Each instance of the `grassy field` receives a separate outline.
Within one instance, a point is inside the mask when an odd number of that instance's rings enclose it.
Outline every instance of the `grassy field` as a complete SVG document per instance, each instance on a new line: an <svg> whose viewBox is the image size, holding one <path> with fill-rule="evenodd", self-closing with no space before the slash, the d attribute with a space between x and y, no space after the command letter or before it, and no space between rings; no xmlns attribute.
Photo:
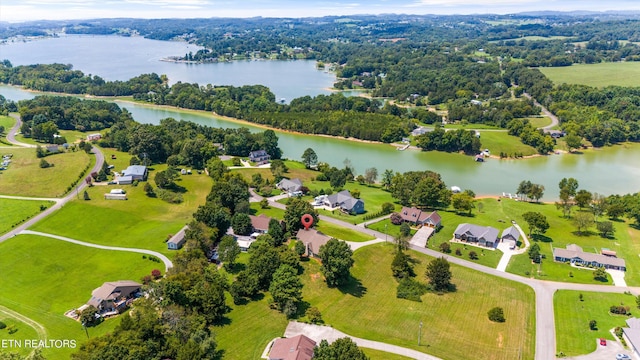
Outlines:
<svg viewBox="0 0 640 360"><path fill-rule="evenodd" d="M369 358L371 360L410 360L411 358L403 356L382 351L371 349L365 348L361 348L364 352Z"/></svg>
<svg viewBox="0 0 640 360"><path fill-rule="evenodd" d="M543 127L551 124L552 122L550 118L546 116L534 116L532 117L528 117L526 118L532 125L533 126L537 128Z"/></svg>
<svg viewBox="0 0 640 360"><path fill-rule="evenodd" d="M92 290L100 286L103 282L129 279L138 281L155 268L162 268L159 264L141 258L139 254L98 250L38 236L20 235L0 244L0 271L3 280L0 289L0 304L9 308L43 325L50 339L75 339L80 343L86 339L85 332L79 323L64 316L65 312L83 304L90 298ZM101 335L112 330L118 321L108 320L95 328L89 328L88 332L91 337ZM47 358L56 359L68 358L73 349L45 349L44 354Z"/></svg>
<svg viewBox="0 0 640 360"><path fill-rule="evenodd" d="M28 355L33 350L32 348L11 346L11 342L14 341L24 342L26 340L39 339L38 334L34 328L23 322L19 321L13 317L9 317L0 310L0 322L3 322L7 327L4 329L0 329L0 344L4 341L6 342L4 347L0 347L0 359L2 353L17 353L21 355ZM16 331L10 335L9 331L10 327Z"/></svg>
<svg viewBox="0 0 640 360"><path fill-rule="evenodd" d="M555 293L554 298L554 307L557 344L557 352L561 352L568 356L574 356L593 352L596 348L596 338L603 338L615 340L609 331L618 326L625 327L627 317L623 315L614 315L609 313L610 306L623 304L635 309L635 298L631 295L573 291L563 290ZM596 320L598 329L594 332L588 328L590 320ZM582 302L579 298L581 293L584 297Z"/></svg>
<svg viewBox="0 0 640 360"><path fill-rule="evenodd" d="M537 150L529 145L523 144L519 138L514 136L508 135L507 131L482 131L480 140L482 149L489 149L492 155L499 155L502 151L512 157L516 153L520 153L525 156L529 155L538 154Z"/></svg>
<svg viewBox="0 0 640 360"><path fill-rule="evenodd" d="M357 250L354 255L355 265L352 270L353 280L343 288L327 288L319 271L320 264L315 260L304 263L303 288L304 300L319 308L326 323L353 336L390 343L428 353L444 358L467 358L472 353L474 359L524 359L533 359L535 334L534 293L526 286L493 277L452 265L453 279L458 292L441 295L429 294L422 296L422 303L398 299L393 294L396 283L391 274L390 266L393 256L393 246L389 244L377 244ZM487 318L487 311L494 306L502 306L507 319L505 323L492 323ZM423 276L427 263L432 259L411 251L411 255L418 263L415 269L419 280L425 281ZM423 324L421 346L417 346L417 336L420 320Z"/></svg>
<svg viewBox="0 0 640 360"><path fill-rule="evenodd" d="M566 67L554 67L540 68L541 72L556 84L560 84L564 83L571 84L581 84L596 87L603 87L611 85L626 86L633 87L640 86L639 77L640 79L640 62L620 62L614 63L609 62L597 64L576 64Z"/></svg>
<svg viewBox="0 0 640 360"><path fill-rule="evenodd" d="M8 116L4 116L0 115L0 126L3 126L5 130L4 131L0 136L0 146L11 146L13 145L6 141L6 135L9 131L15 124L15 119L12 118Z"/></svg>
<svg viewBox="0 0 640 360"><path fill-rule="evenodd" d="M55 154L46 157L45 160L55 166L43 169L39 167L40 161L36 156L34 148L14 148L12 149L0 149L0 156L9 153L13 154L12 161L7 170L2 171L0 186L0 193L6 195L13 195L39 197L60 197L64 195L68 186L72 184L86 167L94 162L95 158L82 151Z"/></svg>
<svg viewBox="0 0 640 360"><path fill-rule="evenodd" d="M0 234L3 234L7 232L12 228L41 212L41 206L50 207L54 202L44 201L16 200L0 198L0 209L3 209L0 213Z"/></svg>
<svg viewBox="0 0 640 360"><path fill-rule="evenodd" d="M366 234L336 225L325 221L321 221L315 228L325 234L329 236L334 237L341 240L358 242L362 242L375 239L375 237L371 235Z"/></svg>
<svg viewBox="0 0 640 360"><path fill-rule="evenodd" d="M40 222L31 229L34 230L61 235L88 242L116 246L144 248L169 254L165 242L169 235L173 234L190 221L198 206L204 203L211 186L211 180L206 174L183 175L177 183L187 189L183 195L184 201L179 204L170 204L158 198L148 198L144 192L142 182L139 186L125 185L93 186L87 190L91 200L85 201L80 193L80 199L70 202L63 208ZM116 187L124 189L127 193L128 201L113 200L105 200L103 194ZM161 170L159 165L155 171ZM153 170L149 178L153 178Z"/></svg>

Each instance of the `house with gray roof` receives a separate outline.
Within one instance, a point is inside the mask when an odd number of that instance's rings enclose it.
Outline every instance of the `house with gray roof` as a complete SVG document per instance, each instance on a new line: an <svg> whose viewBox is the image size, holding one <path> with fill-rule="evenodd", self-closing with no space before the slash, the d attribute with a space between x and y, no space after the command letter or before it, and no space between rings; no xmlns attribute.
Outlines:
<svg viewBox="0 0 640 360"><path fill-rule="evenodd" d="M147 179L148 174L148 170L146 166L140 165L132 165L128 167L123 171L122 176L126 177L127 176L131 176L132 180L134 180L143 181Z"/></svg>
<svg viewBox="0 0 640 360"><path fill-rule="evenodd" d="M520 233L518 229L514 226L511 226L503 230L501 237L501 241L510 245L510 247L515 248L520 237Z"/></svg>
<svg viewBox="0 0 640 360"><path fill-rule="evenodd" d="M280 181L276 185L277 188L290 194L301 190L302 186L302 182L299 178L289 179L284 178Z"/></svg>
<svg viewBox="0 0 640 360"><path fill-rule="evenodd" d="M470 243L473 243L491 248L497 247L499 230L489 226L481 226L473 224L463 223L456 228L454 234L454 238L457 240Z"/></svg>
<svg viewBox="0 0 640 360"><path fill-rule="evenodd" d="M142 285L136 282L129 280L122 280L114 282L106 282L98 288L92 291L92 296L86 304L96 307L101 315L102 314L118 313L127 307L133 299L138 296Z"/></svg>
<svg viewBox="0 0 640 360"><path fill-rule="evenodd" d="M323 204L329 207L334 208L338 207L343 211L350 214L359 214L364 213L364 200L353 198L348 190L344 190L337 193L329 195L323 200Z"/></svg>
<svg viewBox="0 0 640 360"><path fill-rule="evenodd" d="M184 228L170 238L167 242L167 246L169 250L177 250L181 248L186 241L185 236L185 228Z"/></svg>
<svg viewBox="0 0 640 360"><path fill-rule="evenodd" d="M296 234L297 239L305 244L307 256L313 256L317 257L319 255L320 247L328 242L332 238L314 229L300 229Z"/></svg>
<svg viewBox="0 0 640 360"><path fill-rule="evenodd" d="M257 150L249 153L249 159L251 162L255 162L257 165L261 165L269 163L270 159L270 155L264 150Z"/></svg>
<svg viewBox="0 0 640 360"><path fill-rule="evenodd" d="M599 254L584 252L580 246L573 244L569 244L566 249L558 248L554 248L553 251L554 261L559 262L568 262L574 265L598 267L603 267L607 269L626 271L626 265L625 260L616 257Z"/></svg>
<svg viewBox="0 0 640 360"><path fill-rule="evenodd" d="M626 319L627 327L623 328L623 337L625 341L633 353L635 359L640 359L640 319L636 318Z"/></svg>

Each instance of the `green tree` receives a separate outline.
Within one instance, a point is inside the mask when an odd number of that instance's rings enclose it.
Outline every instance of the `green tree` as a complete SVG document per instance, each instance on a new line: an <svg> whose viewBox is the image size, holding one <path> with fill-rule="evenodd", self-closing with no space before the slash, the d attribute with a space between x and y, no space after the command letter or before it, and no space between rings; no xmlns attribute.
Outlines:
<svg viewBox="0 0 640 360"><path fill-rule="evenodd" d="M310 203L300 198L295 197L290 199L289 203L287 205L284 215L284 222L285 222L287 231L291 234L295 234L297 230L303 227L301 220L302 216L306 214L310 214L313 218L313 225L317 224L319 220L318 214Z"/></svg>
<svg viewBox="0 0 640 360"><path fill-rule="evenodd" d="M332 238L325 244L320 247L319 254L322 263L321 270L322 273L325 277L327 284L331 287L343 285L350 279L350 269L354 263L352 256L353 253L349 246L346 242Z"/></svg>
<svg viewBox="0 0 640 360"><path fill-rule="evenodd" d="M216 228L221 237L226 232L230 226L231 218L229 210L212 202L208 202L203 205L199 206L194 215L194 219L212 228Z"/></svg>
<svg viewBox="0 0 640 360"><path fill-rule="evenodd" d="M160 171L154 176L154 180L157 186L162 189L169 189L175 186L175 181L179 177L177 171L171 168L166 169L168 170Z"/></svg>
<svg viewBox="0 0 640 360"><path fill-rule="evenodd" d="M302 156L303 163L304 163L306 168L310 168L318 163L318 159L317 155L313 149L311 148L307 148L304 152Z"/></svg>
<svg viewBox="0 0 640 360"><path fill-rule="evenodd" d="M531 245L528 251L528 255L531 260L535 263L539 263L540 261L540 246L536 243L535 243Z"/></svg>
<svg viewBox="0 0 640 360"><path fill-rule="evenodd" d="M516 191L522 199L524 197L528 197L529 194L533 185L530 180L524 181L523 179L519 185L517 191Z"/></svg>
<svg viewBox="0 0 640 360"><path fill-rule="evenodd" d="M572 132L565 136L564 139L569 150L571 152L575 149L581 148L582 144L582 138L574 133Z"/></svg>
<svg viewBox="0 0 640 360"><path fill-rule="evenodd" d="M457 212L466 212L470 215L472 210L475 207L474 202L474 198L464 192L462 193L453 194L451 198L452 201L452 205Z"/></svg>
<svg viewBox="0 0 640 360"><path fill-rule="evenodd" d="M548 230L549 226L546 216L539 212L526 212L522 216L529 226L529 235L533 234L537 234L544 233Z"/></svg>
<svg viewBox="0 0 640 360"><path fill-rule="evenodd" d="M384 171L382 178L382 183L384 187L388 189L391 186L394 175L393 171L389 169L388 169Z"/></svg>
<svg viewBox="0 0 640 360"><path fill-rule="evenodd" d="M377 180L378 174L378 170L374 167L370 167L372 168L367 168L365 171L365 176L364 174L365 181L369 184L373 184Z"/></svg>
<svg viewBox="0 0 640 360"><path fill-rule="evenodd" d="M310 307L306 310L305 315L309 321L313 324L319 324L323 323L322 317L321 313L317 307Z"/></svg>
<svg viewBox="0 0 640 360"><path fill-rule="evenodd" d="M494 307L488 311L488 316L490 321L497 322L505 322L504 312L502 308L500 307Z"/></svg>
<svg viewBox="0 0 640 360"><path fill-rule="evenodd" d="M85 189L83 196L84 200L90 200L90 198L88 193Z"/></svg>
<svg viewBox="0 0 640 360"><path fill-rule="evenodd" d="M297 275L297 270L286 264L282 264L275 272L273 275L269 290L274 301L277 305L280 311L284 311L287 304L296 306L295 305L302 300L302 292L301 292L303 285Z"/></svg>
<svg viewBox="0 0 640 360"><path fill-rule="evenodd" d="M283 178L285 173L288 172L288 168L282 160L273 160L272 162L271 160L270 168L271 172L275 179L275 182L279 182Z"/></svg>
<svg viewBox="0 0 640 360"><path fill-rule="evenodd" d="M425 274L430 283L434 290L439 291L447 291L451 287L451 283L452 275L449 262L443 257L432 260L427 266L426 272Z"/></svg>
<svg viewBox="0 0 640 360"><path fill-rule="evenodd" d="M253 229L252 223L250 218L248 214L242 213L237 213L232 216L231 222L231 226L235 234L240 235L248 235L252 233Z"/></svg>
<svg viewBox="0 0 640 360"><path fill-rule="evenodd" d="M625 212L625 208L623 204L621 203L611 203L607 208L607 215L612 219L616 220L620 218Z"/></svg>
<svg viewBox="0 0 640 360"><path fill-rule="evenodd" d="M394 258L391 264L392 273L394 277L398 280L408 277L415 276L413 269L409 261L409 257L403 251L399 250L395 252Z"/></svg>
<svg viewBox="0 0 640 360"><path fill-rule="evenodd" d="M347 337L338 339L331 344L329 344L324 338L314 350L314 360L367 360L369 359L359 347L350 338Z"/></svg>
<svg viewBox="0 0 640 360"><path fill-rule="evenodd" d="M545 188L543 185L537 184L532 184L532 185L527 196L537 202L542 198L544 194Z"/></svg>
<svg viewBox="0 0 640 360"><path fill-rule="evenodd" d="M268 232L267 232L274 240L274 245L276 246L280 246L285 240L285 234L282 225L280 221L276 219L272 219L269 221L268 228Z"/></svg>
<svg viewBox="0 0 640 360"><path fill-rule="evenodd" d="M301 256L305 254L307 249L306 248L305 244L301 241L296 241L294 251L295 249L295 253L299 256Z"/></svg>
<svg viewBox="0 0 640 360"><path fill-rule="evenodd" d="M80 321L83 326L87 327L91 327L96 325L100 323L100 317L95 317L98 313L98 309L91 305L86 308L80 313Z"/></svg>
<svg viewBox="0 0 640 360"><path fill-rule="evenodd" d="M599 232L600 232L601 236L606 238L609 237L613 236L615 229L612 222L610 221L603 221L599 222L596 222L596 227Z"/></svg>
<svg viewBox="0 0 640 360"><path fill-rule="evenodd" d="M582 189L576 192L575 199L576 205L581 209L582 209L586 207L591 203L593 199L593 196L589 191Z"/></svg>
<svg viewBox="0 0 640 360"><path fill-rule="evenodd" d="M590 320L589 325L590 330L595 331L598 329L597 325L597 321L595 320Z"/></svg>
<svg viewBox="0 0 640 360"><path fill-rule="evenodd" d="M213 157L207 161L206 165L206 169L210 177L215 181L217 181L223 178L225 174L229 172L229 171L225 164L217 157Z"/></svg>
<svg viewBox="0 0 640 360"><path fill-rule="evenodd" d="M585 230L586 230L593 225L594 221L592 216L588 213L582 212L577 212L574 217L573 219L573 223L576 227L580 235L582 235Z"/></svg>
<svg viewBox="0 0 640 360"><path fill-rule="evenodd" d="M594 272L593 274L594 280L602 281L606 281L607 279L607 274L604 268L600 267L598 267Z"/></svg>
<svg viewBox="0 0 640 360"><path fill-rule="evenodd" d="M236 240L232 236L226 235L222 237L222 238L218 246L218 252L220 261L224 264L225 269L229 270L233 269L236 260L241 251L239 246Z"/></svg>

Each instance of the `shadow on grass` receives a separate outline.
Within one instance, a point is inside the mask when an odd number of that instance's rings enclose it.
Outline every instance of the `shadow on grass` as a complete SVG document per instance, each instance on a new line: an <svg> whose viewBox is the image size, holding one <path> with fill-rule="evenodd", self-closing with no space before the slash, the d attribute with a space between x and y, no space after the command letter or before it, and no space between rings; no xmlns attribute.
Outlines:
<svg viewBox="0 0 640 360"><path fill-rule="evenodd" d="M346 283L342 285L337 287L342 293L351 295L360 299L367 291L366 287L363 286L360 280L357 279L350 275L349 279Z"/></svg>
<svg viewBox="0 0 640 360"><path fill-rule="evenodd" d="M580 237L588 237L595 234L591 231L587 230L588 231L576 231L570 232L574 235Z"/></svg>
<svg viewBox="0 0 640 360"><path fill-rule="evenodd" d="M236 275L237 274L242 271L246 269L246 265L242 263L235 263L229 268L225 267L225 270L230 274Z"/></svg>
<svg viewBox="0 0 640 360"><path fill-rule="evenodd" d="M547 236L540 234L535 234L531 236L531 240L532 239L537 242L544 242L546 243L553 242L553 239Z"/></svg>

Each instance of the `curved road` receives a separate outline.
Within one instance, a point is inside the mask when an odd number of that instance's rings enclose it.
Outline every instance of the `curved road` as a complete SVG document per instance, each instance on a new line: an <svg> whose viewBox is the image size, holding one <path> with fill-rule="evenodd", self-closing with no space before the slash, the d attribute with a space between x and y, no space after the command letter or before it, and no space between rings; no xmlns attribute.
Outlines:
<svg viewBox="0 0 640 360"><path fill-rule="evenodd" d="M551 119L552 123L549 125L539 128L540 129L545 130L549 130L554 127L558 125L559 125L559 119L545 107L539 103L536 99L533 99L531 95L526 92L522 94L529 99L533 100L534 104L535 105L540 107L544 115L545 115Z"/></svg>
<svg viewBox="0 0 640 360"><path fill-rule="evenodd" d="M19 234L30 235L34 235L51 238L72 243L83 246L106 250L119 251L139 253L154 256L162 260L165 265L165 271L173 267L173 265L170 259L164 255L160 253L151 250L135 248L117 247L102 245L95 244L69 238L52 234L28 230L22 230Z"/></svg>
<svg viewBox="0 0 640 360"><path fill-rule="evenodd" d="M488 274L524 284L532 288L535 294L536 339L535 344L535 360L547 360L556 358L556 338L554 312L553 297L557 290L591 291L613 293L622 293L629 291L636 295L640 295L640 287L622 287L603 285L598 285L567 283L540 280L527 278L492 268L425 248L409 244L409 248L432 257L444 257L450 262L458 265ZM385 234L369 229L326 216L320 216L322 220L358 231L373 235L379 239L386 238ZM285 205L270 200L270 205L277 208L286 209ZM259 201L263 198L251 191L251 201ZM389 236L389 242L394 240ZM375 243L380 241L371 241Z"/></svg>
<svg viewBox="0 0 640 360"><path fill-rule="evenodd" d="M65 197L57 200L55 204L37 215L6 233L0 236L0 243L10 238L32 226L39 221L50 214L59 209L79 194L79 193L88 186L85 181L80 181L76 188L68 193ZM25 147L35 147L35 145L26 144L15 140L15 135L20 126L21 122L20 118L18 114L13 113L10 115L16 119L16 125L12 128L7 136L8 141L15 145ZM104 155L98 148L94 146L91 151L95 156L96 162L92 169L87 173L99 172L104 163ZM30 198L22 197L22 199L28 199Z"/></svg>

